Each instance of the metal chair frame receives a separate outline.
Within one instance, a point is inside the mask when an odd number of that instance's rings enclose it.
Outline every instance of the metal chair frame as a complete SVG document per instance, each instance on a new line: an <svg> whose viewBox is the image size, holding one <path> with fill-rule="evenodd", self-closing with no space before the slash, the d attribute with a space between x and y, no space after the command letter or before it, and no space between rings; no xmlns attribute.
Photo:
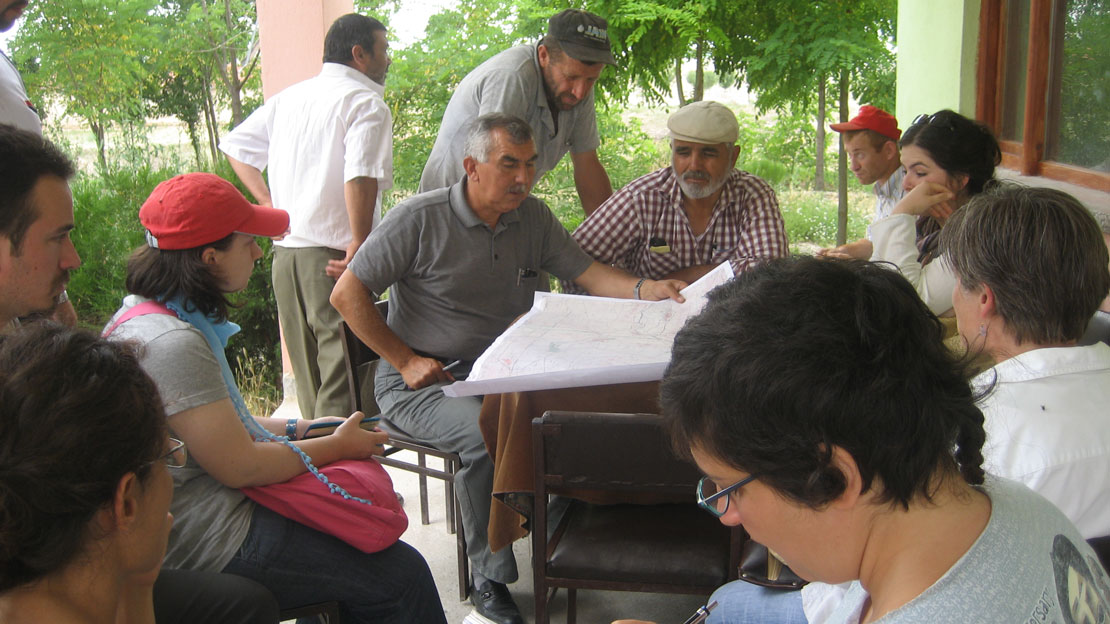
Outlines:
<svg viewBox="0 0 1110 624"><path fill-rule="evenodd" d="M470 576L465 537L454 487L455 474L461 466L461 460L458 454L441 450L410 436L389 421L387 414L381 414L381 429L389 434L386 451L378 460L381 464L418 474L421 522L424 526L429 524L427 477L443 480L445 487L445 509L447 531L456 535L460 601L468 599L469 595ZM362 411L367 416L382 413L376 403L367 406L363 399L363 376L359 370L363 364L374 363L381 358L357 337L345 321L340 321L340 329L352 411ZM399 459L393 456L403 450L413 451L417 456L416 464ZM444 466L442 470L427 465L427 455L441 459ZM380 301L375 304L384 319L387 312L387 301ZM365 374L372 384L373 366Z"/></svg>

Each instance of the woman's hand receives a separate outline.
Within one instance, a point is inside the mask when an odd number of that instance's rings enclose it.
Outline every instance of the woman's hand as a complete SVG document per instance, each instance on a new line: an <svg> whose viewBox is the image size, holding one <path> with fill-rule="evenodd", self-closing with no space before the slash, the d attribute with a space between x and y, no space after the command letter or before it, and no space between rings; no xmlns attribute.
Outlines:
<svg viewBox="0 0 1110 624"><path fill-rule="evenodd" d="M384 450L384 445L389 435L377 429L370 431L365 430L360 427L360 423L364 416L363 412L355 412L340 425L332 436L336 443L342 444L342 454L344 459L366 459L374 455L381 455Z"/></svg>
<svg viewBox="0 0 1110 624"><path fill-rule="evenodd" d="M901 199L892 212L896 214L909 214L917 216L926 214L930 214L943 223L955 210L955 196L949 189L942 185L934 182L922 182Z"/></svg>

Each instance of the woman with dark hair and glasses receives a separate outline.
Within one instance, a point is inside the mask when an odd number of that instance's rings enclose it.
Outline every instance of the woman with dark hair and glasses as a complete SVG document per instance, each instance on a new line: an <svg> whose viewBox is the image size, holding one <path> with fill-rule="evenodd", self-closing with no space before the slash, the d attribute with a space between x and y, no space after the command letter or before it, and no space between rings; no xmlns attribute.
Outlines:
<svg viewBox="0 0 1110 624"><path fill-rule="evenodd" d="M1095 555L1066 517L1048 501L1018 483L983 474L984 421L962 364L941 342L942 326L905 279L880 265L866 262L796 258L770 261L715 290L706 309L679 332L661 388L663 412L673 416L675 448L688 451L706 477L698 489L702 505L727 525L742 524L751 537L770 548L804 580L851 584L826 622L1020 622L1040 613L1045 621L1064 621L1059 606L1069 601L1045 592L1056 586L1050 553L1057 538L1069 541L1088 561ZM1110 596L1103 592L1084 597L1103 609L1110 607ZM1106 587L1110 580L1097 565L1094 586ZM707 621L732 622L722 608Z"/></svg>
<svg viewBox="0 0 1110 624"><path fill-rule="evenodd" d="M173 518L169 511L173 487L168 468L185 465L185 445L168 437L161 401L154 384L141 368L131 346L106 342L89 333L73 331L55 324L32 324L0 338L0 620L6 624L88 622L154 622L152 588L160 570Z"/></svg>
<svg viewBox="0 0 1110 624"><path fill-rule="evenodd" d="M1001 158L999 145L992 132L985 125L949 110L943 110L931 115L920 115L900 138L901 160L906 172L903 184L907 193L888 216L873 223L870 230L874 249L871 260L892 262L912 284L932 311L940 316L951 316L954 276L944 262L934 262L942 251L938 249L938 235L948 218L971 198L985 189L994 177L994 171Z"/></svg>

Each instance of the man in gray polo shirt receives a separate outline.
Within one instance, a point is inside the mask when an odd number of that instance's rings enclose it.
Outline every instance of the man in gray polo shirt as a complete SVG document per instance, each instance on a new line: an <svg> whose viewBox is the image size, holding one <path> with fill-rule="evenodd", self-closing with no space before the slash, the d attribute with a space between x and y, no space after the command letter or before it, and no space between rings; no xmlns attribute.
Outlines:
<svg viewBox="0 0 1110 624"><path fill-rule="evenodd" d="M526 121L497 112L477 119L467 135L463 163L465 177L450 187L420 194L396 206L364 242L333 291L331 301L357 335L382 358L375 381L376 400L391 422L410 434L443 449L458 452L463 462L455 481L474 579L471 599L480 614L493 622L509 624L523 622L505 584L516 581L517 571L511 548L490 552L487 534L493 467L478 426L480 397L447 398L440 386L467 375L473 362L516 317L530 309L543 270L576 283L592 294L614 297L682 300L679 281L639 279L589 258L541 201L528 195L535 173L536 151ZM372 301L390 289L388 324L377 311Z"/></svg>
<svg viewBox="0 0 1110 624"><path fill-rule="evenodd" d="M468 74L454 91L443 117L437 138L422 174L419 191L424 192L449 186L459 181L463 175L463 149L469 123L480 115L497 112L519 116L530 125L538 154L536 165L536 181L555 166L567 152L571 153L575 184L587 216L612 194L611 183L597 156L598 138L593 87L605 64L616 65L610 50L606 20L583 10L567 9L550 18L548 34L538 43L513 47L490 58Z"/></svg>

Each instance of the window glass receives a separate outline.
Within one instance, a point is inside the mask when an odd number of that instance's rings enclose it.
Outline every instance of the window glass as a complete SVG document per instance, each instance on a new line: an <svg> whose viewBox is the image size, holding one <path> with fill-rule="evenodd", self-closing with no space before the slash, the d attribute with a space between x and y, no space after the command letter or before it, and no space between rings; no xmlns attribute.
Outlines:
<svg viewBox="0 0 1110 624"><path fill-rule="evenodd" d="M1057 56L1049 67L1059 76L1051 76L1050 81L1060 85L1058 106L1049 106L1049 118L1046 130L1046 159L1104 172L1110 172L1110 6L1103 0L1069 0L1056 15L1063 20L1062 46L1058 40L1053 47ZM1061 29L1057 27L1053 31L1058 34Z"/></svg>

